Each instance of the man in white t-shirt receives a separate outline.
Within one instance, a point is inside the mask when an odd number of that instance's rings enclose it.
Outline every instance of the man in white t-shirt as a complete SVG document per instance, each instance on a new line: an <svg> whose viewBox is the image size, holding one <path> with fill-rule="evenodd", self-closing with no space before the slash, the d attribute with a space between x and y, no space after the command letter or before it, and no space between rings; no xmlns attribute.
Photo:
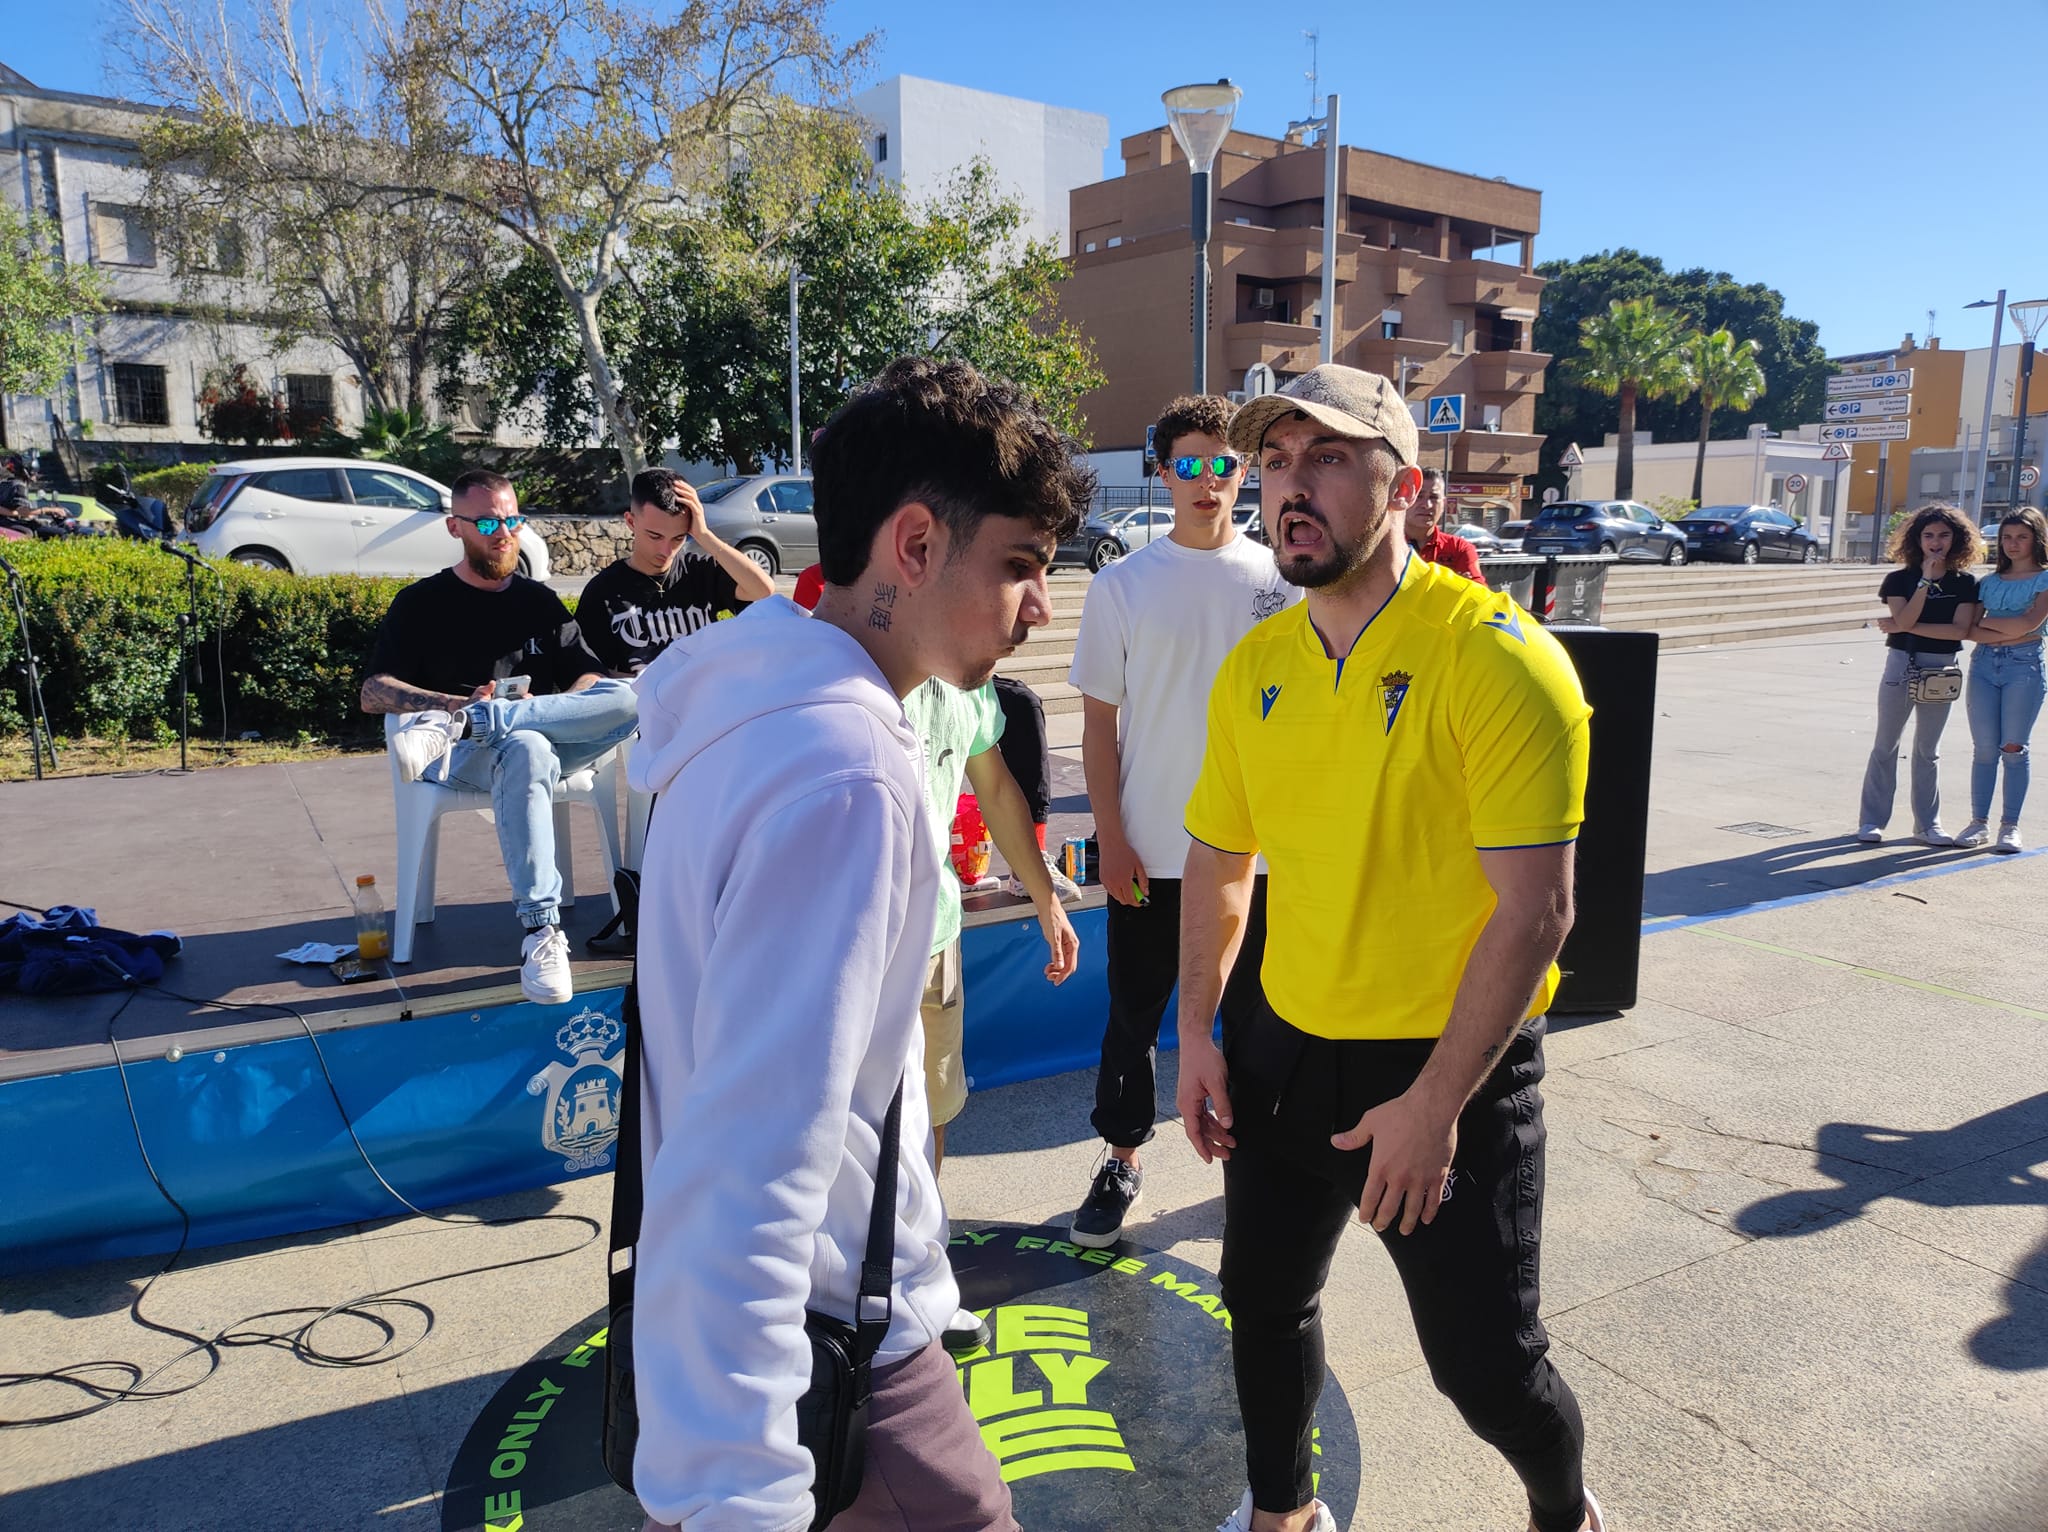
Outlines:
<svg viewBox="0 0 2048 1532"><path fill-rule="evenodd" d="M1231 519L1246 463L1226 445L1232 406L1221 398L1185 396L1170 402L1153 430L1157 456L1174 505L1174 531L1103 570L1089 587L1069 682L1084 694L1083 766L1097 833L1101 879L1109 897L1106 941L1109 1003L1092 1123L1109 1149L1070 1228L1074 1244L1098 1248L1115 1243L1142 1185L1139 1148L1154 1135L1156 1039L1179 973L1180 884L1188 841L1182 815L1204 758L1208 693L1225 656L1256 623L1300 599L1301 592L1280 580L1271 551L1238 532ZM1220 1007L1226 1028L1256 1004L1264 934L1264 877L1259 876L1242 947Z"/></svg>

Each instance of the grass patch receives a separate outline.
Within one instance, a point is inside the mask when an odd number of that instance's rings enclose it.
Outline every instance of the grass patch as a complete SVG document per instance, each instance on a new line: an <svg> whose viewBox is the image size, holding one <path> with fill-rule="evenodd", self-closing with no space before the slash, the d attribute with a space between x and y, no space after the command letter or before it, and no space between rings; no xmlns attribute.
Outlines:
<svg viewBox="0 0 2048 1532"><path fill-rule="evenodd" d="M58 769L52 773L44 756L44 777L87 777L113 774L176 771L180 753L175 739L168 744L117 737L58 737ZM193 737L186 756L192 770L277 763L311 762L347 756L384 754L382 743L356 748L316 742L234 741L224 744L214 738ZM27 735L18 734L0 738L0 782L31 780L34 774Z"/></svg>

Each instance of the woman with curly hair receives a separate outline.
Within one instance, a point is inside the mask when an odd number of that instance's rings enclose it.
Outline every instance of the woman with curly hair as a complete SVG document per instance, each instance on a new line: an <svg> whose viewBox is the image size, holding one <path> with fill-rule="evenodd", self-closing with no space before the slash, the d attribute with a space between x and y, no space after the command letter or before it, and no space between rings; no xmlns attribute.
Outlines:
<svg viewBox="0 0 2048 1532"><path fill-rule="evenodd" d="M1965 700L1974 746L1971 780L1972 821L1957 838L1957 845L1975 847L1987 841L1994 785L2004 764L2003 812L1994 851L2014 854L2022 849L2018 822L2030 779L2029 738L2048 689L2048 670L2044 670L2043 636L2048 620L2048 519L2030 506L2010 513L1999 523L1996 572L1979 580L1980 614L1969 636L1976 640Z"/></svg>
<svg viewBox="0 0 2048 1532"><path fill-rule="evenodd" d="M1888 635L1886 664L1880 689L1877 733L1862 787L1859 841L1879 844L1892 813L1896 787L1898 749L1909 715L1916 715L1910 800L1916 840L1933 847L1955 844L1939 824L1938 746L1952 703L1912 700L1913 671L1947 667L1978 617L1978 581L1968 570L1983 557L1983 544L1975 527L1954 507L1936 504L1920 508L1895 532L1887 553L1898 566L1882 582L1878 594L1890 610L1877 626Z"/></svg>

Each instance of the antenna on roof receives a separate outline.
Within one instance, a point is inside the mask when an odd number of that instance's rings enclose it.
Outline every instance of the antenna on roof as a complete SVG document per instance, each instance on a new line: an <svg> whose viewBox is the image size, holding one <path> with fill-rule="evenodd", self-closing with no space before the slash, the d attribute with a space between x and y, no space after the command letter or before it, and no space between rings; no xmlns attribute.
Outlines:
<svg viewBox="0 0 2048 1532"><path fill-rule="evenodd" d="M1302 34L1309 44L1311 52L1311 63L1306 75L1309 88L1308 115L1312 117L1316 114L1320 100L1319 89L1318 57L1319 49L1319 31L1312 29L1305 29Z"/></svg>

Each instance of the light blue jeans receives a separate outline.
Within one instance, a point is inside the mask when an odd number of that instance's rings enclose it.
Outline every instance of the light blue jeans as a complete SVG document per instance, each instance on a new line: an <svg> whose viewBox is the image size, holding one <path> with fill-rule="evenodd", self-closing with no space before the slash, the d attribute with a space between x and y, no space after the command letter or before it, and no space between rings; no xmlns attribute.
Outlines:
<svg viewBox="0 0 2048 1532"><path fill-rule="evenodd" d="M1971 662L1965 698L1973 742L1971 781L1972 818L1989 823L1994 790L2001 762L2005 771L2001 823L2017 825L2030 782L2029 738L2048 689L2042 642L2014 645L1978 645Z"/></svg>
<svg viewBox="0 0 2048 1532"><path fill-rule="evenodd" d="M636 697L630 682L607 678L581 691L512 701L486 700L465 707L471 733L456 744L436 782L491 794L501 853L521 921L529 929L558 923L562 889L554 847L554 792L561 778L597 760L633 732L637 723Z"/></svg>
<svg viewBox="0 0 2048 1532"><path fill-rule="evenodd" d="M1910 792L1914 834L1922 833L1937 822L1939 815L1938 746L1952 703L1913 703L1907 689L1907 675L1912 654L1902 649L1889 649L1879 695L1877 735L1863 781L1859 825L1884 828L1891 818L1896 789L1898 750L1909 717L1916 718ZM1953 663L1953 657L1938 655L1918 656L1931 669Z"/></svg>

